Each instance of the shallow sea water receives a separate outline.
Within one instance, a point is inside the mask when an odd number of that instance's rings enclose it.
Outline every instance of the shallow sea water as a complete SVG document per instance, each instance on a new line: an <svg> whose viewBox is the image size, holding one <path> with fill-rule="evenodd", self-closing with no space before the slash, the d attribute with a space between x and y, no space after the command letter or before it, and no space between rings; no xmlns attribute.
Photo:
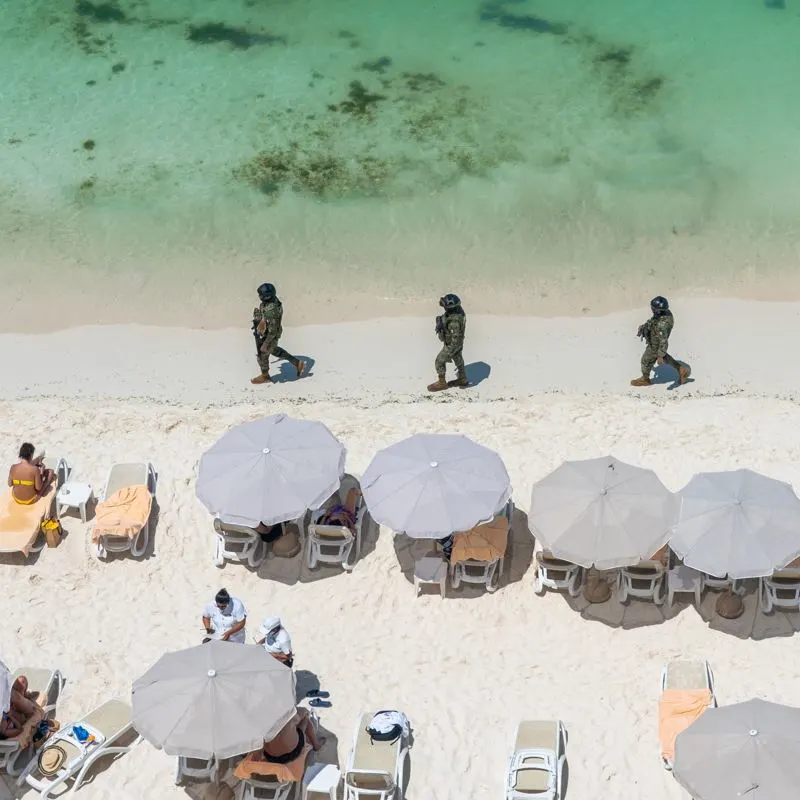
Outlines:
<svg viewBox="0 0 800 800"><path fill-rule="evenodd" d="M762 0L446 0L210 0L6 1L0 23L5 78L0 93L0 227L7 250L0 260L13 316L25 312L27 284L48 293L53 278L80 294L105 292L106 299L83 312L88 321L186 321L169 297L207 308L209 324L228 324L250 301L253 283L269 279L313 309L349 294L360 301L338 306L334 317L363 316L373 299L386 314L447 290L480 292L488 306L582 312L632 303L651 290L750 290L787 278L781 296L793 292L800 193L800 87L800 0L766 3ZM40 265L39 278L22 280L30 261Z"/></svg>

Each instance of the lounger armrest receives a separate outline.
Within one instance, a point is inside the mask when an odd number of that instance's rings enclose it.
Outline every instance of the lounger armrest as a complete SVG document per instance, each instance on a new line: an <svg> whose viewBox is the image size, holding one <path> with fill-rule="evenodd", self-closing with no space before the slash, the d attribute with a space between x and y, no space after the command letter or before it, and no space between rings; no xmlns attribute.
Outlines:
<svg viewBox="0 0 800 800"><path fill-rule="evenodd" d="M158 476L156 470L151 462L147 462L147 486L151 493L151 494L155 495L156 492Z"/></svg>

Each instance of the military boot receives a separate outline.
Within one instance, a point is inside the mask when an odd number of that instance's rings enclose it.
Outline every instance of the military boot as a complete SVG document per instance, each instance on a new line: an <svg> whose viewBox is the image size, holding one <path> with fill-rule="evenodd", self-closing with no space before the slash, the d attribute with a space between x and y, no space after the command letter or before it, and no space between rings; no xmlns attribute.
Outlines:
<svg viewBox="0 0 800 800"><path fill-rule="evenodd" d="M428 391L433 392L444 390L449 388L444 374L438 374L436 382L431 384L427 386Z"/></svg>
<svg viewBox="0 0 800 800"><path fill-rule="evenodd" d="M678 368L678 372L679 384L682 385L686 383L690 374L690 368L686 365L681 364Z"/></svg>
<svg viewBox="0 0 800 800"><path fill-rule="evenodd" d="M651 382L650 377L643 376L638 378L631 380L631 386L639 387L650 386Z"/></svg>
<svg viewBox="0 0 800 800"><path fill-rule="evenodd" d="M251 379L251 384L258 385L263 384L272 383L272 378L267 374L263 374L263 373Z"/></svg>
<svg viewBox="0 0 800 800"><path fill-rule="evenodd" d="M297 372L297 378L301 377L305 370L306 366L306 362L297 358L294 365Z"/></svg>
<svg viewBox="0 0 800 800"><path fill-rule="evenodd" d="M465 388L470 387L470 383L466 375L465 370L458 370L456 379L454 383L456 387Z"/></svg>

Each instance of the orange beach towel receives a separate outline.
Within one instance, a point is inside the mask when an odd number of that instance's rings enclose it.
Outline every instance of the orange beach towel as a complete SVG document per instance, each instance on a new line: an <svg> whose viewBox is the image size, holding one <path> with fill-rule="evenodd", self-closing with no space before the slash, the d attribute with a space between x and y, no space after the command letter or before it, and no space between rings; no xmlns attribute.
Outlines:
<svg viewBox="0 0 800 800"><path fill-rule="evenodd" d="M508 521L505 516L499 515L492 521L478 526L468 531L454 534L453 546L450 560L452 564L470 560L486 562L504 557L506 551L508 535Z"/></svg>
<svg viewBox="0 0 800 800"><path fill-rule="evenodd" d="M122 488L98 505L95 511L95 525L92 535L92 542L99 543L101 536L127 536L132 539L136 537L148 521L150 515L152 503L152 496L147 486L143 485L136 485Z"/></svg>
<svg viewBox="0 0 800 800"><path fill-rule="evenodd" d="M0 552L20 552L27 557L39 534L41 522L50 512L56 489L54 484L48 492L35 503L28 505L19 504L13 499L10 488L0 496Z"/></svg>
<svg viewBox="0 0 800 800"><path fill-rule="evenodd" d="M248 754L237 766L233 775L241 780L245 780L254 775L263 776L274 776L276 780L298 782L302 781L305 770L305 766L308 755L312 748L307 742L299 756L287 764L277 764L265 760L261 750Z"/></svg>
<svg viewBox="0 0 800 800"><path fill-rule="evenodd" d="M674 757L676 737L703 714L711 703L712 698L710 690L685 690L667 689L662 694L659 701L659 735L661 744L662 756L670 762Z"/></svg>

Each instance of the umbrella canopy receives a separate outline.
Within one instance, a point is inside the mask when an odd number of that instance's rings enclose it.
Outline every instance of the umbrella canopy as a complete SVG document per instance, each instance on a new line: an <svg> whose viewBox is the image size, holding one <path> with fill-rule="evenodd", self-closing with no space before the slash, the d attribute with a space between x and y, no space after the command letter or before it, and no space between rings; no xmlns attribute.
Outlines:
<svg viewBox="0 0 800 800"><path fill-rule="evenodd" d="M651 557L666 543L675 517L676 498L661 482L653 471L633 466L608 456L589 460L566 462L534 486L529 517L529 526L533 534L554 556L588 568L609 569L632 565Z"/></svg>
<svg viewBox="0 0 800 800"><path fill-rule="evenodd" d="M321 422L296 420L282 413L240 425L227 433L201 457L195 494L209 511L230 523L254 527L260 522L269 525L298 518L308 510L318 508L337 490L344 471L346 449Z"/></svg>
<svg viewBox="0 0 800 800"><path fill-rule="evenodd" d="M748 578L766 576L783 567L800 555L800 502L791 485L759 474L746 468L734 471L697 474L679 493L680 513L669 545L689 566L714 576L736 578Z"/></svg>
<svg viewBox="0 0 800 800"><path fill-rule="evenodd" d="M5 713L10 709L11 699L11 693L13 682L13 678L9 669L1 660L0 662L0 712Z"/></svg>
<svg viewBox="0 0 800 800"><path fill-rule="evenodd" d="M137 731L153 745L171 755L207 759L213 756L219 759L231 757L261 748L264 741L274 738L295 713L295 684L292 670L268 654L262 647L215 640L208 643L165 655L133 684L133 723Z"/></svg>
<svg viewBox="0 0 800 800"><path fill-rule="evenodd" d="M675 777L695 800L728 800L732 798L746 798L750 800L771 800L775 798L793 796L800 784L800 709L785 706L757 699L707 710L692 724L677 736L673 772Z"/></svg>
<svg viewBox="0 0 800 800"><path fill-rule="evenodd" d="M414 538L441 538L457 531L467 531L479 523L489 521L504 507L511 495L510 479L499 454L461 435L443 434L418 434L376 453L362 479L363 495L371 516L377 522Z"/></svg>

